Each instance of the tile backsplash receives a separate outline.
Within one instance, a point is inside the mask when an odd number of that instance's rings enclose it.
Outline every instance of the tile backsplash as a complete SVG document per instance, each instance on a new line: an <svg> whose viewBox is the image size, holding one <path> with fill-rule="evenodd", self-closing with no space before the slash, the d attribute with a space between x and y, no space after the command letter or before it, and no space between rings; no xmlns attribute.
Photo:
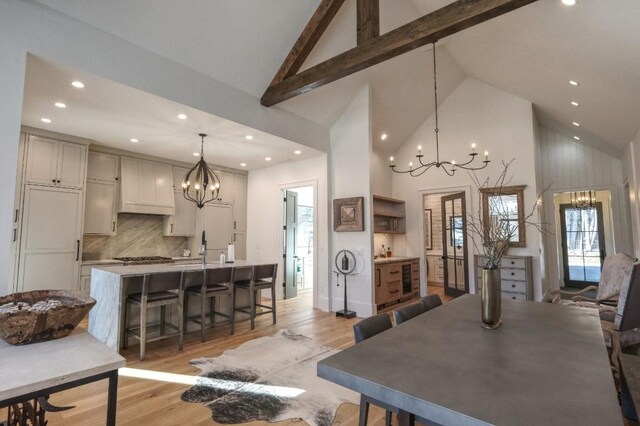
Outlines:
<svg viewBox="0 0 640 426"><path fill-rule="evenodd" d="M163 237L163 216L153 215L121 213L118 217L117 228L117 236L84 235L83 246L83 260L93 260L110 259L114 257L131 256L162 256L173 257L182 256L184 249L188 248L188 237Z"/></svg>

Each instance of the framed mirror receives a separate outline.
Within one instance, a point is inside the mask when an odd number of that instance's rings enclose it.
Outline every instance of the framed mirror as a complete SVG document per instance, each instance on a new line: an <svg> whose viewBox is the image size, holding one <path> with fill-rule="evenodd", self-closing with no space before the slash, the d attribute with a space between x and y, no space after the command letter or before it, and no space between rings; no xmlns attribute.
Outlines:
<svg viewBox="0 0 640 426"><path fill-rule="evenodd" d="M486 224L485 229L485 238L489 239L490 231L489 226L496 226L498 223L509 228L511 237L509 243L509 247L526 247L526 228L524 225L524 199L523 195L526 185L512 186L493 188L481 188L480 191L482 195L482 207L483 223Z"/></svg>

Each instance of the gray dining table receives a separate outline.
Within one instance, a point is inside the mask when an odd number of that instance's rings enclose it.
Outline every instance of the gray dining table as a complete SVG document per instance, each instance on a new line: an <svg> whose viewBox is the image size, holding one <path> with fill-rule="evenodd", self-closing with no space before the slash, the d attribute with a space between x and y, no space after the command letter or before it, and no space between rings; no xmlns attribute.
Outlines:
<svg viewBox="0 0 640 426"><path fill-rule="evenodd" d="M401 424L410 424L415 418L443 425L622 425L622 418L597 310L585 308L502 299L502 326L495 330L483 329L480 324L480 296L465 295L379 334L318 363L318 376L393 406L399 410Z"/></svg>

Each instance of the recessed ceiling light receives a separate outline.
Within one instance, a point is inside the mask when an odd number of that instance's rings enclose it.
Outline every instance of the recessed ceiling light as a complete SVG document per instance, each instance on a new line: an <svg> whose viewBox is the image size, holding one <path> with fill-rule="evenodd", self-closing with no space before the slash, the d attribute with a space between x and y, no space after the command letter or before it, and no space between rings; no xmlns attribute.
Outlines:
<svg viewBox="0 0 640 426"><path fill-rule="evenodd" d="M194 151L193 156L198 156L201 154L197 152L195 152Z"/></svg>
<svg viewBox="0 0 640 426"><path fill-rule="evenodd" d="M576 122L572 122L573 125L577 127L581 126L580 125L580 123Z"/></svg>
<svg viewBox="0 0 640 426"><path fill-rule="evenodd" d="M66 104L65 104L62 102L55 102L54 105L59 108L66 108Z"/></svg>
<svg viewBox="0 0 640 426"><path fill-rule="evenodd" d="M388 137L389 136L385 133L382 133L381 137L381 141L382 139L383 141L387 139Z"/></svg>
<svg viewBox="0 0 640 426"><path fill-rule="evenodd" d="M70 84L75 87L78 88L83 88L86 86L80 81L74 81Z"/></svg>
<svg viewBox="0 0 640 426"><path fill-rule="evenodd" d="M265 157L266 162L267 161L271 161L271 157Z"/></svg>
<svg viewBox="0 0 640 426"><path fill-rule="evenodd" d="M561 0L563 4L569 6L573 6L577 4L577 0Z"/></svg>
<svg viewBox="0 0 640 426"><path fill-rule="evenodd" d="M130 142L135 143L139 142L140 141L136 138L132 138L131 137Z"/></svg>
<svg viewBox="0 0 640 426"><path fill-rule="evenodd" d="M301 151L300 150L296 150L295 149L294 154L299 155L301 154Z"/></svg>
<svg viewBox="0 0 640 426"><path fill-rule="evenodd" d="M240 163L241 168L242 167L246 167L248 165L245 163Z"/></svg>
<svg viewBox="0 0 640 426"><path fill-rule="evenodd" d="M574 86L578 86L579 84L578 82L574 80L570 80L569 83Z"/></svg>
<svg viewBox="0 0 640 426"><path fill-rule="evenodd" d="M245 138L247 140L252 140L255 138L251 135L246 135Z"/></svg>
<svg viewBox="0 0 640 426"><path fill-rule="evenodd" d="M578 102L574 101L573 102L572 100L571 105L576 106L576 107L580 105Z"/></svg>
<svg viewBox="0 0 640 426"><path fill-rule="evenodd" d="M41 121L45 123L51 123L51 119L47 118L41 118Z"/></svg>
<svg viewBox="0 0 640 426"><path fill-rule="evenodd" d="M179 113L177 117L182 120L186 120L187 119L187 115L182 113Z"/></svg>
<svg viewBox="0 0 640 426"><path fill-rule="evenodd" d="M573 138L576 140L580 141L582 139L578 136L574 136Z"/></svg>

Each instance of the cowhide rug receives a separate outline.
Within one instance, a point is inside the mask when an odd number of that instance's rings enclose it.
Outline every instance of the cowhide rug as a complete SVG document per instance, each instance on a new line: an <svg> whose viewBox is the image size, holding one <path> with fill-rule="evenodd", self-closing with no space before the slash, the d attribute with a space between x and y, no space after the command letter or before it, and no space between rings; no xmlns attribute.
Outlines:
<svg viewBox="0 0 640 426"><path fill-rule="evenodd" d="M260 338L247 342L235 349L227 351L217 358L198 358L190 363L203 371L195 385L181 395L182 401L202 403L210 408L214 422L226 424L236 424L259 420L274 422L287 419L300 418L312 425L322 426L331 424L338 408L345 402L359 404L359 394L317 377L317 362L340 351L321 346L308 337L296 334L288 330L282 330L273 336Z"/></svg>

